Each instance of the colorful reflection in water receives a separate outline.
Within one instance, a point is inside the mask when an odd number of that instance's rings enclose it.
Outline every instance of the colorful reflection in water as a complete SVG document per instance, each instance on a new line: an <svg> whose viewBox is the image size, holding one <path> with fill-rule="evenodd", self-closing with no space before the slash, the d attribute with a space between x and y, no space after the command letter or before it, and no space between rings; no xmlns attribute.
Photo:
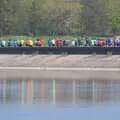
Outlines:
<svg viewBox="0 0 120 120"><path fill-rule="evenodd" d="M37 102L45 104L46 103L51 103L56 104L63 103L76 104L78 105L82 103L83 102L87 104L90 102L94 104L97 103L102 103L110 101L119 101L120 99L120 81L109 81L103 80L99 81L95 80L87 81L65 80L6 80L1 80L0 83L0 102L1 104L18 103L25 104L29 103L32 104Z"/></svg>

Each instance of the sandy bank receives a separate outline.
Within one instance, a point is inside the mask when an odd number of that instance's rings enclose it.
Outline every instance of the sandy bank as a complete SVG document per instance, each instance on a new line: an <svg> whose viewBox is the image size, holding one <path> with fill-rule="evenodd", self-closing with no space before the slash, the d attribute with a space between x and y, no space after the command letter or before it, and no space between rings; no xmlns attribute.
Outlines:
<svg viewBox="0 0 120 120"><path fill-rule="evenodd" d="M60 55L0 55L0 67L110 67L119 68L120 66L120 56L118 55L111 56L103 55L95 55L97 56L89 55L70 55L66 56Z"/></svg>
<svg viewBox="0 0 120 120"><path fill-rule="evenodd" d="M89 55L70 55L66 56L60 55L0 55L0 79L24 79L69 79L77 79L81 80L98 79L119 80L120 78L120 70L117 68L120 68L120 56L118 55L111 56L103 55L95 55L97 56ZM28 68L26 67L36 68L34 67L49 68L57 68L55 69L48 70L44 69L27 69ZM90 70L92 68L104 68L103 70L97 69L99 70ZM61 70L63 69L55 70L58 68L67 68L65 69L72 68L69 70ZM18 67L22 67L27 68L25 69L17 69ZM7 69L1 69L7 67L13 68L15 69L11 69L5 68ZM73 70L73 68L80 69L82 70ZM89 70L87 70L84 68L89 68ZM111 69L115 68L114 69L114 70Z"/></svg>

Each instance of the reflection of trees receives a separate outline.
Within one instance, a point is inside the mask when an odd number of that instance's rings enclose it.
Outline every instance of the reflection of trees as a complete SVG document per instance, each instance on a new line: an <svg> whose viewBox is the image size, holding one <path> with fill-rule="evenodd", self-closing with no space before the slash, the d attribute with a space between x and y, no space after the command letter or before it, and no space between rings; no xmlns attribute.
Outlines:
<svg viewBox="0 0 120 120"><path fill-rule="evenodd" d="M9 102L13 102L18 101L19 97L19 95L14 92L18 92L17 91L16 89L12 89L11 87L11 83L7 83L6 85L6 89L2 88L5 90L3 92L5 92L4 95L5 93L5 97L2 92L2 94L2 98L5 103Z"/></svg>
<svg viewBox="0 0 120 120"><path fill-rule="evenodd" d="M92 82L90 81L85 81L87 82L83 81L78 81L78 84L76 90L76 99L80 100L84 99L85 100L91 100L92 98Z"/></svg>
<svg viewBox="0 0 120 120"><path fill-rule="evenodd" d="M95 90L96 94L94 95L96 95L95 99L96 97L96 102L106 102L112 99L111 97L113 93L111 92L113 89L111 86L111 81L106 80L102 80L100 81L96 81L96 85Z"/></svg>
<svg viewBox="0 0 120 120"><path fill-rule="evenodd" d="M97 81L94 81L95 86L93 88L93 81L75 81L75 89L73 89L73 81L61 82L55 82L56 86L55 93L54 95L53 84L52 80L48 82L46 81L43 83L39 81L30 80L30 85L35 87L31 87L27 90L29 90L29 96L28 93L26 90L28 88L25 88L23 92L24 92L24 97L26 98L26 102L28 102L30 100L39 100L44 99L40 97L40 96L44 97L45 101L52 101L56 100L56 102L59 101L68 102L72 102L74 98L72 97L75 97L76 103L78 103L79 104L81 100L86 101L86 103L89 99L91 101L93 97L93 90L94 92L95 102L107 102L107 101L112 99L115 98L119 99L120 97L120 81L112 81L114 82L103 80ZM20 95L18 90L19 90L21 86L16 83L13 82L15 81L7 81L6 86L6 88L3 84L3 89L1 86L0 95L0 101L5 101L6 103L11 102L15 102L21 99L22 95L21 93ZM25 86L27 87L27 83L25 80ZM13 84L16 86L14 90L13 88ZM55 94L55 99L53 99L54 97ZM22 91L22 88L21 89Z"/></svg>

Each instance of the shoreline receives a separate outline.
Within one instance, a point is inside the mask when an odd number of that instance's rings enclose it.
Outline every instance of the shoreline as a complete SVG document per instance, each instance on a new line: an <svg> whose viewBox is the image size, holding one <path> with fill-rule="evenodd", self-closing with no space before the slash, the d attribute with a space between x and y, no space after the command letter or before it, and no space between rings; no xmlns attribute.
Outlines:
<svg viewBox="0 0 120 120"><path fill-rule="evenodd" d="M104 71L111 72L109 71L116 72L120 72L120 68L114 68L108 67L110 68L102 67L0 67L0 70L33 70L48 71Z"/></svg>
<svg viewBox="0 0 120 120"><path fill-rule="evenodd" d="M34 67L0 67L0 79L3 80L19 80L17 79L26 80L30 79L37 80L43 79L48 80L54 80L52 79L61 80L61 79L68 80L72 79L75 80L120 80L120 68L76 68L72 68L72 70L66 70L69 68L62 68L60 69L56 68ZM32 68L34 69L29 69Z"/></svg>

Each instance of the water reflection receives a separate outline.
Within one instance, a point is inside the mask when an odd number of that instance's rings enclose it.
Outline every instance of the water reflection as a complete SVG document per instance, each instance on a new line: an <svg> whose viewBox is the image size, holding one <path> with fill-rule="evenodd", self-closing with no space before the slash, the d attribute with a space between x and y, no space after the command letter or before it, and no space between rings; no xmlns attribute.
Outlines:
<svg viewBox="0 0 120 120"><path fill-rule="evenodd" d="M95 104L113 101L119 101L120 99L120 81L111 81L103 80L99 81L95 80L88 81L64 80L6 80L1 80L0 83L0 103L3 104L15 103L28 104L28 103L32 104L37 102L38 103L44 103L42 104L48 103L52 103L58 105L56 104L62 103L69 104L80 105L84 103L86 104L90 103Z"/></svg>

